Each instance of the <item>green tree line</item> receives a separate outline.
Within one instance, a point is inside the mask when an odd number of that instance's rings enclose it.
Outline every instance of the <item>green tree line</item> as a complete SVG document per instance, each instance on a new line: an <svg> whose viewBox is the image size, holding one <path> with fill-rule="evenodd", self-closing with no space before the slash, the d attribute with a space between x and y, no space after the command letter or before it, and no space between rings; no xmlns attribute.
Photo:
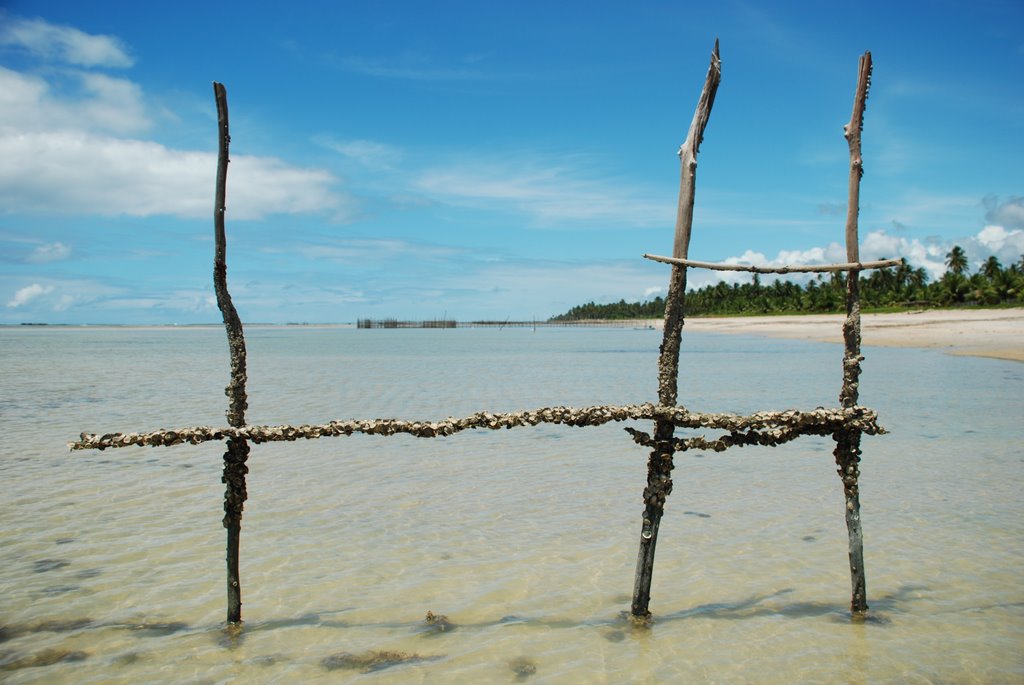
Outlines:
<svg viewBox="0 0 1024 685"><path fill-rule="evenodd" d="M861 304L864 309L894 309L915 307L990 306L1024 304L1024 255L1008 267L1004 267L995 256L989 257L975 273L970 273L966 254L960 246L954 246L946 256L946 272L937 280L931 282L924 268L912 268L904 258L898 266L874 270L860 277ZM686 313L691 316L787 313L827 313L845 311L846 273L837 272L815 276L805 285L777 279L766 285L756 273L752 282L740 284L719 283L688 292L686 296ZM552 321L595 319L627 319L660 318L664 315L665 299L658 297L644 302L599 304L591 302L574 307L564 314L552 317Z"/></svg>

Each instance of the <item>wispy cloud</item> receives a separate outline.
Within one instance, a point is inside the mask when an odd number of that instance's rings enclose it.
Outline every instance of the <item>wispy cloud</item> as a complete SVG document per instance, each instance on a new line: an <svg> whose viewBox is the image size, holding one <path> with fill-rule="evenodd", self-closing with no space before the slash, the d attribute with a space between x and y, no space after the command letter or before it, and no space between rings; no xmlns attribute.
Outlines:
<svg viewBox="0 0 1024 685"><path fill-rule="evenodd" d="M1024 196L1013 196L1002 202L995 196L990 195L983 199L983 205L986 209L985 219L988 224L995 224L1013 230L1024 230Z"/></svg>
<svg viewBox="0 0 1024 685"><path fill-rule="evenodd" d="M674 206L672 198L661 197L654 191L607 178L599 178L586 174L582 160L574 159L539 160L516 162L479 161L426 170L413 182L415 189L439 201L455 205L492 208L503 207L531 216L538 225L563 225L567 221L614 225L619 228L633 226L672 225Z"/></svg>
<svg viewBox="0 0 1024 685"><path fill-rule="evenodd" d="M87 67L131 67L134 62L125 45L115 36L89 34L72 27L56 25L40 19L26 19L12 16L0 9L0 46L24 50L45 60Z"/></svg>
<svg viewBox="0 0 1024 685"><path fill-rule="evenodd" d="M978 225L978 196L970 194L941 193L909 189L882 203L876 203L869 207L862 207L862 215L875 216L880 217L888 226L897 221L899 225L919 231L940 232L954 235L972 225Z"/></svg>
<svg viewBox="0 0 1024 685"><path fill-rule="evenodd" d="M455 81L476 80L485 78L485 74L478 67L463 65L450 65L442 64L427 56L419 54L409 54L399 57L386 59L352 56L342 58L336 62L345 70L374 77L422 81Z"/></svg>
<svg viewBox="0 0 1024 685"><path fill-rule="evenodd" d="M320 243L309 243L292 246L266 248L262 251L270 253L296 253L309 260L325 260L338 263L353 264L362 264L405 259L414 259L418 262L449 257L465 251L448 246L395 239L356 238L337 239Z"/></svg>
<svg viewBox="0 0 1024 685"><path fill-rule="evenodd" d="M50 285L44 286L38 283L34 283L16 291L13 297L7 303L7 307L12 308L16 308L26 304L40 296L53 292L54 286Z"/></svg>
<svg viewBox="0 0 1024 685"><path fill-rule="evenodd" d="M400 161L403 156L402 150L395 146L374 141L357 139L349 140L341 140L324 135L314 137L314 143L338 153L344 157L353 161L366 168L373 170L387 170Z"/></svg>
<svg viewBox="0 0 1024 685"><path fill-rule="evenodd" d="M37 246L27 257L25 261L29 263L39 264L64 260L68 258L72 253L72 249L70 246L58 241L59 242L50 243Z"/></svg>
<svg viewBox="0 0 1024 685"><path fill-rule="evenodd" d="M465 318L544 318L565 312L571 307L590 301L601 303L616 302L624 298L631 301L649 297L668 279L667 272L641 259L592 262L565 262L550 260L517 260L508 262L467 264L465 268L448 271L426 281L419 281L411 285L416 289L415 306L409 308L408 283L387 293L378 309L385 307L403 308L407 311L457 311Z"/></svg>
<svg viewBox="0 0 1024 685"><path fill-rule="evenodd" d="M8 290L15 278L1 278L0 289L10 293L5 309L0 316L9 322L30 320L35 321L61 320L88 323L99 323L122 320L125 315L137 321L181 321L216 320L217 307L212 288L150 291L143 286L140 291L137 283L130 288L115 286L103 279L64 278L55 277L37 281ZM235 286L233 290L245 291L243 287Z"/></svg>

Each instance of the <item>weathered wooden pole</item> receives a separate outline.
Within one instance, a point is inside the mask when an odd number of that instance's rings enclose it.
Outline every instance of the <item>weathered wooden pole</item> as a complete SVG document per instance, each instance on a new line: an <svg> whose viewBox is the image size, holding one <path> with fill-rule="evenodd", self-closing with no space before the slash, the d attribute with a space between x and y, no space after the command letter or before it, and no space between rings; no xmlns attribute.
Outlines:
<svg viewBox="0 0 1024 685"><path fill-rule="evenodd" d="M849 538L849 558L852 584L851 611L854 617L863 617L867 610L863 544L858 487L861 431L853 426L835 432L836 447L834 453L845 494L845 514ZM844 128L850 154L849 194L846 227L847 258L849 262L859 262L858 227L860 182L863 172L861 153L861 135L872 68L871 53L866 51L859 61L858 80L851 119ZM859 378L861 371L861 318L859 294L860 269L851 269L847 274L846 318L843 327L845 349L843 361L843 381L840 397L841 406L845 408L856 406L859 398Z"/></svg>
<svg viewBox="0 0 1024 685"><path fill-rule="evenodd" d="M226 184L230 138L226 89L216 81L213 85L218 114L219 146L214 218L215 234L214 289L227 333L231 363L229 383L225 391L229 403L226 415L229 426L239 428L245 426L245 411L247 407L246 382L246 351L242 325L227 288L226 243L224 220L226 208ZM239 574L239 543L242 513L247 494L246 489L247 459L250 447L244 438L227 438L222 481L225 485L224 515L223 524L227 531L227 622L233 624L241 623L241 592Z"/></svg>
<svg viewBox="0 0 1024 685"><path fill-rule="evenodd" d="M656 420L654 434L655 446L649 457L647 485L642 496L645 503L631 612L633 617L647 620L656 543L665 502L672 489L674 423L667 420ZM692 226L695 186L696 159L721 77L721 64L718 41L716 40L704 86L686 140L680 148L681 177L676 219L673 257L683 259L687 257ZM677 397L679 352L684 315L683 311L687 269L685 265L673 265L667 294L663 341L660 349L658 394L660 406L675 406Z"/></svg>

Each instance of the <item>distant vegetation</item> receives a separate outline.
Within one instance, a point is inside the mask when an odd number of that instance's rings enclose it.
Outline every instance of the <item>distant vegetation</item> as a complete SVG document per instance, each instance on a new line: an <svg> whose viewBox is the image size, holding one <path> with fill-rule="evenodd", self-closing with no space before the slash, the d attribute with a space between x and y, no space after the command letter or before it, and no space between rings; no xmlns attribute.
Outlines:
<svg viewBox="0 0 1024 685"><path fill-rule="evenodd" d="M946 256L947 270L940 279L930 283L924 268L913 269L905 260L898 266L869 272L860 279L861 304L864 309L896 309L926 306L945 307L968 305L987 306L1024 304L1024 254L1010 267L1003 267L995 256L989 257L975 274L969 273L966 255L961 247L955 246ZM751 283L729 285L723 282L686 293L686 313L691 316L802 313L827 313L844 311L846 275L841 272L815 277L805 285L779 280L764 285L756 273ZM660 318L664 315L665 299L658 297L650 301L629 303L622 299L617 303L599 305L592 302L574 307L563 314L551 318L552 322L588 319L627 319Z"/></svg>

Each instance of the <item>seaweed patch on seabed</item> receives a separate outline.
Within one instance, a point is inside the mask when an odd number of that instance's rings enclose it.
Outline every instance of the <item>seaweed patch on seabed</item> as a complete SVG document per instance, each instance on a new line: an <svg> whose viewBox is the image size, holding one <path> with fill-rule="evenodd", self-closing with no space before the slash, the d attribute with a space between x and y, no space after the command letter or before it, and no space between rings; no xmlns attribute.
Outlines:
<svg viewBox="0 0 1024 685"><path fill-rule="evenodd" d="M70 565L71 561L64 559L44 559L33 562L33 573L43 573L61 569Z"/></svg>
<svg viewBox="0 0 1024 685"><path fill-rule="evenodd" d="M846 263L765 267L699 262L688 258L693 219L697 157L721 78L722 64L716 39L706 77L686 139L679 149L680 185L672 257L643 254L648 259L670 265L663 334L658 361L658 403L607 405L578 408L561 406L506 413L478 412L468 417L426 421L390 419L352 419L317 425L254 426L246 424L246 352L243 328L227 288L225 203L230 140L226 88L214 82L219 138L214 210L214 289L227 334L230 357L227 427L198 426L142 433L82 434L70 449L98 449L223 441L226 448L222 481L225 485L223 526L227 531L227 618L229 639L235 640L242 626L239 543L251 443L362 435L387 436L406 434L421 438L445 437L469 429L497 430L548 424L589 427L630 420L653 420L651 433L626 427L634 442L650 449L630 617L639 624L650 621L649 603L656 544L666 502L673 489L674 456L697 451L721 452L732 448L755 445L776 447L805 436L830 436L835 443L834 462L843 485L852 593L849 608L854 619L863 619L867 610L859 486L862 436L884 434L874 411L858 405L861 353L860 272L897 266L901 260L860 261L858 223L862 163L861 137L872 68L870 51L860 56L853 111L843 133L849 149L849 192L845 233L847 259ZM688 268L782 274L793 272L846 274L846 318L843 324L842 382L838 408L757 412L748 416L694 412L678 404L679 360ZM326 658L323 667L372 670L435 657L378 650L356 655L345 653ZM680 437L677 429L721 430L721 435ZM443 616L428 620L426 625L437 634L452 627ZM59 568L60 560L42 560L38 573ZM699 512L686 512L700 519L710 515Z"/></svg>
<svg viewBox="0 0 1024 685"><path fill-rule="evenodd" d="M345 652L329 656L321 660L322 667L328 671L339 670L355 670L364 673L374 672L401 665L418 662L435 661L445 657L438 655L427 656L413 653L383 650L372 650L356 654Z"/></svg>
<svg viewBox="0 0 1024 685"><path fill-rule="evenodd" d="M537 666L535 662L529 658L524 656L520 656L509 661L509 668L515 675L517 680L522 681L536 674L537 670Z"/></svg>
<svg viewBox="0 0 1024 685"><path fill-rule="evenodd" d="M60 663L85 661L88 657L88 653L80 651L48 649L29 656L13 657L8 661L6 655L0 658L0 670L10 671L54 665Z"/></svg>

